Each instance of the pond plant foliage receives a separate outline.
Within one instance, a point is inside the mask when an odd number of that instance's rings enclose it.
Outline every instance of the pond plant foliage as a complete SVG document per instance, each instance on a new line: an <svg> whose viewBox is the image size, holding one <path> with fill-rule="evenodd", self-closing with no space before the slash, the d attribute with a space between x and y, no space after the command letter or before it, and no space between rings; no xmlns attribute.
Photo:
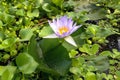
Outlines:
<svg viewBox="0 0 120 80"><path fill-rule="evenodd" d="M0 80L120 80L120 0L0 0Z"/></svg>

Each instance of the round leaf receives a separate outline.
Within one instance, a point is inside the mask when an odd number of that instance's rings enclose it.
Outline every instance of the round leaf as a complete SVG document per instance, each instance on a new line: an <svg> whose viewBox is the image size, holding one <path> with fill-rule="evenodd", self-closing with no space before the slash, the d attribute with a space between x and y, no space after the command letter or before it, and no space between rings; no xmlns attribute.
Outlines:
<svg viewBox="0 0 120 80"><path fill-rule="evenodd" d="M18 55L16 59L16 63L20 70L25 74L32 74L30 73L34 72L38 65L38 63L34 61L34 60L29 54L25 53L22 53Z"/></svg>
<svg viewBox="0 0 120 80"><path fill-rule="evenodd" d="M33 31L29 28L27 29L21 29L19 34L21 38L21 40L24 40L22 41L27 40L28 40L32 37L33 33Z"/></svg>

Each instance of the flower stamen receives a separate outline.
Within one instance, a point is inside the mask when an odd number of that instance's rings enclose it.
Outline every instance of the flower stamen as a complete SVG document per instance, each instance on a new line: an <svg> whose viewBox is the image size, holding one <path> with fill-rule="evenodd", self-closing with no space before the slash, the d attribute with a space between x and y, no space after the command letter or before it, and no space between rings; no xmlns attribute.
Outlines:
<svg viewBox="0 0 120 80"><path fill-rule="evenodd" d="M61 35L69 31L69 28L65 26L61 27L58 29L59 34Z"/></svg>

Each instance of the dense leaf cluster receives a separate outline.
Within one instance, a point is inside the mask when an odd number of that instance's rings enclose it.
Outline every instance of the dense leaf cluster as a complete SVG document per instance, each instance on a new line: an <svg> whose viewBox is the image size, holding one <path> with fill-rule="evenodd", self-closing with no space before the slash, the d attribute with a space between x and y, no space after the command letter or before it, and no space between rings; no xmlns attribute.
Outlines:
<svg viewBox="0 0 120 80"><path fill-rule="evenodd" d="M120 5L119 7L120 1L118 0L0 0L0 80L120 80L120 23ZM48 24L48 20L52 20L53 18L57 18L64 15L66 15L74 20L78 24L83 26L71 35L75 41L78 46L79 47L75 47L65 41L61 38L49 39L42 38L54 32L52 30Z"/></svg>

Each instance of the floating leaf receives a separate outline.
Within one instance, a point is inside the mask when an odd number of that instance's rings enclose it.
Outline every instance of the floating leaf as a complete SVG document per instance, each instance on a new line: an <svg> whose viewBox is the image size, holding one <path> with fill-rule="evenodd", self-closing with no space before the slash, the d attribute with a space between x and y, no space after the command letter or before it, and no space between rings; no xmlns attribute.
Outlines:
<svg viewBox="0 0 120 80"><path fill-rule="evenodd" d="M87 72L86 76L86 80L97 80L96 77L95 73L91 72Z"/></svg>
<svg viewBox="0 0 120 80"><path fill-rule="evenodd" d="M14 66L0 66L0 73L1 79L0 80L12 80L13 77L15 73L16 69L16 67Z"/></svg>
<svg viewBox="0 0 120 80"><path fill-rule="evenodd" d="M39 10L37 9L32 10L34 11L29 11L27 12L27 16L31 18L36 17L40 16L39 15Z"/></svg>
<svg viewBox="0 0 120 80"><path fill-rule="evenodd" d="M59 39L58 38L46 39L48 38L41 40L40 42L40 46L43 52L44 53L48 52L56 47L61 44L59 41ZM49 46L48 44L49 42ZM51 45L52 45L52 46L51 47Z"/></svg>
<svg viewBox="0 0 120 80"><path fill-rule="evenodd" d="M95 5L96 4L92 4L90 1L86 0L81 0L83 1L78 1L76 2L77 4L75 8L75 11L79 12L78 11L80 12L85 11L89 13L85 15L91 20L95 20L99 19L104 18L107 13L107 11L105 9Z"/></svg>
<svg viewBox="0 0 120 80"><path fill-rule="evenodd" d="M19 9L18 11L17 9L16 15L23 16L24 16L25 12L24 13L24 9Z"/></svg>
<svg viewBox="0 0 120 80"><path fill-rule="evenodd" d="M92 53L95 54L99 51L99 47L101 47L97 44L94 44L91 49Z"/></svg>
<svg viewBox="0 0 120 80"><path fill-rule="evenodd" d="M38 9L34 9L32 14L33 14L34 17L38 17L39 15L39 10Z"/></svg>
<svg viewBox="0 0 120 80"><path fill-rule="evenodd" d="M30 54L37 62L41 62L41 60L43 57L41 48L40 48L38 43L36 42L35 37L36 36L32 36L30 40L30 42L28 46L28 54Z"/></svg>
<svg viewBox="0 0 120 80"><path fill-rule="evenodd" d="M0 41L3 41L5 39L5 35L1 30L0 32Z"/></svg>
<svg viewBox="0 0 120 80"><path fill-rule="evenodd" d="M101 47L97 44L92 45L86 44L85 44L80 48L78 49L82 52L85 52L89 54L90 55L96 54L99 50L99 47Z"/></svg>
<svg viewBox="0 0 120 80"><path fill-rule="evenodd" d="M2 21L0 19L0 27L4 26L3 25Z"/></svg>
<svg viewBox="0 0 120 80"><path fill-rule="evenodd" d="M56 71L61 75L63 75L68 72L69 66L70 68L71 60L69 58L67 50L62 46L59 46L57 47L52 50L49 50L51 51L44 54L45 60L47 62L48 66L49 66Z"/></svg>
<svg viewBox="0 0 120 80"><path fill-rule="evenodd" d="M52 0L53 3L57 6L61 7L63 4L64 0Z"/></svg>
<svg viewBox="0 0 120 80"><path fill-rule="evenodd" d="M52 69L61 75L64 75L68 70L70 66L71 62L70 58L69 60L69 55L67 49L66 51L66 47L65 49L61 44L62 44L62 40L56 39L42 39L44 40L40 41L40 46L43 52L43 54L46 64Z"/></svg>
<svg viewBox="0 0 120 80"><path fill-rule="evenodd" d="M53 33L53 31L50 27L46 26L48 27L43 27L43 28L39 34L40 37L44 37L48 35Z"/></svg>
<svg viewBox="0 0 120 80"><path fill-rule="evenodd" d="M97 70L98 71L100 71L101 72L106 70L109 69L109 65L108 58L105 56L94 56L92 57L87 57L88 60L90 60L86 63L90 66L91 65L95 67ZM92 61L92 65L91 63Z"/></svg>
<svg viewBox="0 0 120 80"><path fill-rule="evenodd" d="M30 40L31 36L32 38L33 33L32 29L28 28L26 29L21 29L19 35L20 36L22 41Z"/></svg>
<svg viewBox="0 0 120 80"><path fill-rule="evenodd" d="M10 47L16 42L16 38L7 38L9 39L5 39L0 46L0 49L2 49Z"/></svg>
<svg viewBox="0 0 120 80"><path fill-rule="evenodd" d="M36 3L36 8L38 8L43 4L44 0L36 0L36 1L35 5Z"/></svg>
<svg viewBox="0 0 120 80"><path fill-rule="evenodd" d="M34 58L29 55L30 54L25 53L21 53L17 56L16 61L16 63L19 69L25 74L30 74L35 71L36 67L37 69L38 63L33 59Z"/></svg>
<svg viewBox="0 0 120 80"><path fill-rule="evenodd" d="M116 78L117 76L116 80L119 80L120 78L120 71L116 71Z"/></svg>
<svg viewBox="0 0 120 80"><path fill-rule="evenodd" d="M15 22L15 16L8 14L4 14L5 18L4 17L5 20L4 21L5 23L9 23L9 24L13 23L14 20Z"/></svg>
<svg viewBox="0 0 120 80"><path fill-rule="evenodd" d="M51 12L52 11L51 6L50 4L46 3L44 3L42 7L46 12Z"/></svg>
<svg viewBox="0 0 120 80"><path fill-rule="evenodd" d="M28 46L28 54L30 54L39 65L39 69L44 72L49 73L56 75L58 75L58 73L50 68L47 64L45 60L44 59L43 52L40 47L39 44L40 43L37 43L36 39L35 41L35 36L31 36L33 37L30 39L30 44Z"/></svg>
<svg viewBox="0 0 120 80"><path fill-rule="evenodd" d="M100 53L100 55L105 56L111 56L113 54L109 51L104 51Z"/></svg>

